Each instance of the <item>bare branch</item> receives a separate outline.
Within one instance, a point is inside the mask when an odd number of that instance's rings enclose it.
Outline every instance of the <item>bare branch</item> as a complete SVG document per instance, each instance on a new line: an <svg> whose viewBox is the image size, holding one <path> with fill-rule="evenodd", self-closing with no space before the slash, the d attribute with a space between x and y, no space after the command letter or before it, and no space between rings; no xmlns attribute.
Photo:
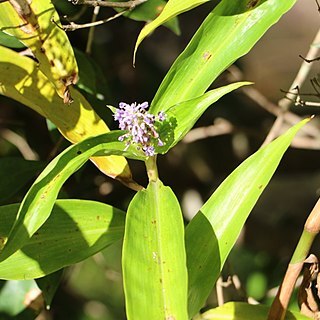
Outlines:
<svg viewBox="0 0 320 320"><path fill-rule="evenodd" d="M278 104L281 108L281 112L278 116L265 140L262 145L263 146L267 144L273 140L277 136L282 125L284 120L284 115L288 110L293 101L296 101L297 94L287 93L285 97L278 102ZM302 85L305 81L311 69L311 64L304 60L300 67L300 68L290 88L302 87ZM316 58L319 54L319 47L311 45L306 57L306 60L312 60ZM320 43L320 29L319 29L312 43Z"/></svg>
<svg viewBox="0 0 320 320"><path fill-rule="evenodd" d="M73 31L84 28L88 28L104 24L117 18L124 14L127 10L123 10L125 11L120 12L109 18L97 21L84 24L77 24L71 21L69 25L63 25L63 30L67 31L65 32L72 31Z"/></svg>
<svg viewBox="0 0 320 320"><path fill-rule="evenodd" d="M40 158L39 157L35 151L33 151L25 139L13 131L8 129L2 129L0 132L0 137L6 140L15 146L26 160L37 160Z"/></svg>
<svg viewBox="0 0 320 320"><path fill-rule="evenodd" d="M241 88L241 91L252 100L265 110L270 113L277 117L282 113L280 107L276 104L267 99L260 91L256 89L252 86L246 86ZM311 137L318 138L320 135L320 131L317 126L310 122L301 129L301 133L307 134ZM284 114L284 119L289 125L293 125L302 120L301 118L295 114L289 111ZM228 70L234 80L239 81L243 80L242 74L240 69L237 66L233 65L228 68ZM287 93L286 91L283 93Z"/></svg>
<svg viewBox="0 0 320 320"><path fill-rule="evenodd" d="M228 134L233 133L234 129L233 125L228 121L224 119L219 119L216 123L210 126L204 127L200 127L192 129L185 137L183 140L184 143L191 143L198 140L204 139L210 137Z"/></svg>
<svg viewBox="0 0 320 320"><path fill-rule="evenodd" d="M88 38L85 52L88 54L91 54L92 45L94 37L95 27L96 26L91 26L89 30ZM99 13L100 9L100 7L95 7L94 10L92 18L91 23L93 23L97 21L97 17Z"/></svg>
<svg viewBox="0 0 320 320"><path fill-rule="evenodd" d="M301 55L298 56L303 59L305 62L310 63L317 61L319 61L320 59L320 57L318 57L311 59L307 59L305 58Z"/></svg>
<svg viewBox="0 0 320 320"><path fill-rule="evenodd" d="M104 7L121 8L125 8L132 9L137 6L149 0L135 0L123 2L104 1L98 0L67 0L70 2L75 5L79 5L96 6Z"/></svg>

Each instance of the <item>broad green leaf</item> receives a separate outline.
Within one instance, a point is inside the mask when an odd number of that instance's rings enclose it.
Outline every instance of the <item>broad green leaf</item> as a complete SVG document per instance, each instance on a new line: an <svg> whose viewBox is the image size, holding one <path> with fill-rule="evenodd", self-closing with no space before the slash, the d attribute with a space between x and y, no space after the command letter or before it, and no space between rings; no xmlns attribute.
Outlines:
<svg viewBox="0 0 320 320"><path fill-rule="evenodd" d="M165 186L159 181L150 182L147 189L139 191L130 203L127 214L122 259L127 315L128 319L146 319L161 320L166 319L187 320L187 277L184 242L184 229L181 211L177 200L171 189Z"/></svg>
<svg viewBox="0 0 320 320"><path fill-rule="evenodd" d="M203 305L220 273L225 262L232 248L236 241L247 218L258 199L270 180L278 165L282 157L298 130L310 120L307 119L300 122L270 144L260 149L246 160L229 175L212 195L188 225L186 229L186 242L187 260L189 280L189 315L190 317L197 313Z"/></svg>
<svg viewBox="0 0 320 320"><path fill-rule="evenodd" d="M146 25L141 31L136 42L134 52L134 57L138 47L142 40L158 27L171 19L182 13L192 9L210 0L169 0L159 16L154 20Z"/></svg>
<svg viewBox="0 0 320 320"><path fill-rule="evenodd" d="M165 153L180 141L185 136L208 107L226 94L242 86L252 84L249 82L239 82L209 91L201 96L178 104L173 106L168 109L161 110L166 112L167 118L162 127L159 133L162 141L165 143L163 147L156 147L156 151L160 153ZM154 108L150 108L150 113L157 114L160 110L154 110Z"/></svg>
<svg viewBox="0 0 320 320"><path fill-rule="evenodd" d="M53 208L52 214L49 218L32 238L24 242L23 247L8 258L0 263L0 279L30 279L42 277L55 271L83 260L89 257L118 240L122 239L124 231L124 212L105 204L97 202L84 200L57 200ZM17 216L19 204L0 206L0 233L1 237L7 237L14 222Z"/></svg>
<svg viewBox="0 0 320 320"><path fill-rule="evenodd" d="M71 105L66 106L57 94L53 85L39 69L34 61L28 57L24 57L12 50L0 46L0 93L6 96L14 99L31 108L54 123L59 129L65 138L74 143L81 141L91 136L94 136L108 132L109 129L99 116L95 112L85 98L77 91L71 88L72 94L74 101ZM126 161L123 157L112 156L108 157L91 158L92 160L102 172L111 177L124 181L131 180L131 173Z"/></svg>
<svg viewBox="0 0 320 320"><path fill-rule="evenodd" d="M196 33L186 48L179 56L171 67L159 88L155 97L152 103L153 108L160 110L165 106L171 106L176 104L196 97L202 95L216 78L237 59L247 53L266 31L270 27L279 20L279 18L293 6L296 0L277 1L279 0L257 1L240 0L238 1L223 0L218 5L208 16Z"/></svg>
<svg viewBox="0 0 320 320"><path fill-rule="evenodd" d="M26 160L22 158L15 157L4 157L0 159L0 204L14 195L23 187L34 177L35 177L36 173L41 171L44 167L43 163L39 161L34 161Z"/></svg>
<svg viewBox="0 0 320 320"><path fill-rule="evenodd" d="M0 236L0 238L5 245L3 249L0 253L0 262L12 255L16 250L20 249L41 226L46 221L50 214L60 189L65 181L87 161L93 155L97 156L114 154L121 155L136 159L146 159L141 150L139 151L134 147L127 148L124 142L120 142L118 139L123 133L123 131L115 131L95 137L89 138L84 141L72 146L68 148L53 159L35 181L24 198L19 209L17 218L8 237Z"/></svg>
<svg viewBox="0 0 320 320"><path fill-rule="evenodd" d="M251 319L258 320L263 320L267 319L268 313L270 307L265 305L253 305L242 302L229 302L221 306L207 311L201 315L195 317L194 320L247 320ZM303 315L298 312L294 312L288 311L286 315L285 320L306 320L311 319Z"/></svg>
<svg viewBox="0 0 320 320"><path fill-rule="evenodd" d="M68 104L67 95L69 86L76 83L78 75L78 69L71 45L65 32L57 25L59 23L59 17L55 9L50 0L35 0L31 1L6 1L0 3L0 30L14 36L24 44L29 47L39 62L39 68L54 85L60 97L65 98Z"/></svg>
<svg viewBox="0 0 320 320"><path fill-rule="evenodd" d="M13 318L10 319L17 319L17 316L22 314L21 313L29 306L25 304L28 300L28 295L32 295L32 291L36 290L39 291L39 290L34 280L25 280L19 281L14 280L10 281L7 281L1 289L0 292L0 316L5 314ZM32 312L34 316L32 317L26 317L23 319L34 319L36 313ZM30 303L30 297L29 300Z"/></svg>

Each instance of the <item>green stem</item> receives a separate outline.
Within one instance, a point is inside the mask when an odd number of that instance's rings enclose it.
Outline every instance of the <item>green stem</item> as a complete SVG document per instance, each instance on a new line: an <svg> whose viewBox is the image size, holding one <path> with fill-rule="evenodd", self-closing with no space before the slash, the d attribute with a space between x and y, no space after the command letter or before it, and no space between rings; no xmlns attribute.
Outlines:
<svg viewBox="0 0 320 320"><path fill-rule="evenodd" d="M148 175L149 181L157 181L158 179L158 171L156 161L156 156L152 156L154 157L148 157L145 163L147 169L147 173Z"/></svg>
<svg viewBox="0 0 320 320"><path fill-rule="evenodd" d="M302 233L300 238L293 255L291 259L290 264L294 264L302 262L305 260L309 252L313 242L317 234L318 233L313 233L308 231L304 229Z"/></svg>

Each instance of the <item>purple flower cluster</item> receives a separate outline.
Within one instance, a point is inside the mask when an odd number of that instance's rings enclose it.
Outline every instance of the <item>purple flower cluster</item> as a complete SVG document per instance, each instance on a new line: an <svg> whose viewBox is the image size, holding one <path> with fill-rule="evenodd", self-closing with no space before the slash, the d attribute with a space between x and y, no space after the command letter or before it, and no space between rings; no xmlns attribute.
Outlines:
<svg viewBox="0 0 320 320"><path fill-rule="evenodd" d="M120 137L119 138L120 142L126 140L126 145L128 146L131 144L136 144L138 148L141 148L147 156L155 156L155 151L154 144L157 143L159 147L165 145L161 140L157 131L156 130L156 123L164 121L166 118L166 114L163 112L159 112L157 116L151 114L146 111L148 108L148 102L144 102L140 104L135 103L127 104L122 102L119 104L119 108L114 114L114 119L119 122L119 129L129 131Z"/></svg>

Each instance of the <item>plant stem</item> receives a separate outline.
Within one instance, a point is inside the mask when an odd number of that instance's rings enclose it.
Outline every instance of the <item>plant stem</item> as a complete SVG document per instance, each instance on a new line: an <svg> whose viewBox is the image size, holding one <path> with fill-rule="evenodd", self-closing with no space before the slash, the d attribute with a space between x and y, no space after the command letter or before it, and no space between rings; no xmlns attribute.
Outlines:
<svg viewBox="0 0 320 320"><path fill-rule="evenodd" d="M304 229L294 252L281 285L270 309L268 320L284 320L286 312L296 281L302 269L313 242L316 236L320 230L320 199L319 199L310 214L305 224Z"/></svg>
<svg viewBox="0 0 320 320"><path fill-rule="evenodd" d="M145 162L146 167L149 180L150 181L157 181L158 179L158 171L156 161L156 156L151 156L153 157L148 157L146 161Z"/></svg>
<svg viewBox="0 0 320 320"><path fill-rule="evenodd" d="M89 55L91 54L92 45L94 37L95 30L95 26L91 26L89 30L87 43L85 52ZM97 20L98 15L100 10L100 7L94 7L94 10L92 18L91 23L95 23Z"/></svg>

